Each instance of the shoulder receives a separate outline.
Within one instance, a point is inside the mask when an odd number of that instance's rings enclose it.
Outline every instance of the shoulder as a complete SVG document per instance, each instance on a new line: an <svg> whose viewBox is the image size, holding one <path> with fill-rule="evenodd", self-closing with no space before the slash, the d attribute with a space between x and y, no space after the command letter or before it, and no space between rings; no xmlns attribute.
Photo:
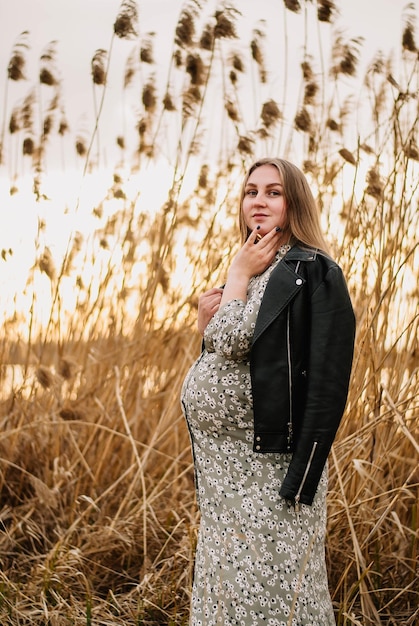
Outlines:
<svg viewBox="0 0 419 626"><path fill-rule="evenodd" d="M336 261L326 253L318 249L306 247L297 243L288 253L284 259L290 266L294 272L298 273L306 282L310 293L314 294L320 286L328 286L332 288L338 293L344 293L346 298L347 292L347 284L342 269Z"/></svg>
<svg viewBox="0 0 419 626"><path fill-rule="evenodd" d="M301 264L304 264L306 272L307 271L315 272L321 270L327 273L330 269L342 270L335 260L326 253L316 248L307 247L300 244L295 244L289 251L284 258L283 261L293 264L297 272L299 268L303 269Z"/></svg>

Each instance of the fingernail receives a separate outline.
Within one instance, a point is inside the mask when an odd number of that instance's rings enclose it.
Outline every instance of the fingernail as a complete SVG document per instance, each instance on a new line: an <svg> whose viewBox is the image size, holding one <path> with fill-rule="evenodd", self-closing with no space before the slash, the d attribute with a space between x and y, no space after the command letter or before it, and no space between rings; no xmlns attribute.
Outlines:
<svg viewBox="0 0 419 626"><path fill-rule="evenodd" d="M278 232L282 231L282 228L278 226L276 228L276 232Z"/></svg>
<svg viewBox="0 0 419 626"><path fill-rule="evenodd" d="M258 231L260 229L260 225L258 225L257 228Z"/></svg>

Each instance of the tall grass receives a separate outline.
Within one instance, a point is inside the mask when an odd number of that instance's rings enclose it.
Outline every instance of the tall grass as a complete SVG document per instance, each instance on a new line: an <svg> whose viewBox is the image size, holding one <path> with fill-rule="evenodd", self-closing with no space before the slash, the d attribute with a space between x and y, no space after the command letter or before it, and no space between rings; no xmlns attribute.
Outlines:
<svg viewBox="0 0 419 626"><path fill-rule="evenodd" d="M304 42L299 89L287 99L294 45L288 36L280 97L268 84L273 68L263 23L256 25L245 50L238 38L240 15L232 6L212 12L191 1L183 6L174 34L173 50L165 80L157 80L151 34L139 35L137 5L132 1L122 3L111 36L133 40L123 82L122 100L142 97L134 132L116 137L120 159L101 203L91 208L98 225L92 233L73 233L60 258L54 258L39 233L35 263L27 281L28 309L5 317L1 337L2 374L0 448L1 531L0 616L1 624L145 624L186 625L198 518L188 437L179 406L179 392L185 374L201 347L195 324L198 293L221 282L236 244L237 194L244 167L257 156L275 153L293 159L304 169L314 189L335 254L347 276L357 316L357 346L348 406L331 455L327 557L331 590L338 625L414 625L418 619L417 523L418 455L418 215L419 153L417 143L418 56L412 8L404 12L400 67L378 54L364 72L360 97L356 78L362 51L361 40L347 40L331 26L336 8L333 2L285 2L278 14L289 37L298 23ZM67 129L57 125L54 139L46 120L60 101L60 85L54 78L54 49L48 48L39 85L57 90L48 103L32 97L13 109L12 120L3 126L2 145L10 144L11 192L19 194L17 149L32 160L35 196L42 207L46 165L55 139L62 139ZM101 99L95 95L97 117L90 137L72 138L86 178L101 164ZM163 157L170 162L166 199L158 210L142 203L140 190ZM92 85L105 98L112 54L100 49L92 62ZM22 79L26 49L26 34L12 51L7 82ZM48 317L41 316L40 290L48 286ZM318 47L307 37L314 23L318 29ZM5 263L19 250L2 250ZM138 137L138 145L129 147L131 135ZM330 36L331 50L320 47Z"/></svg>

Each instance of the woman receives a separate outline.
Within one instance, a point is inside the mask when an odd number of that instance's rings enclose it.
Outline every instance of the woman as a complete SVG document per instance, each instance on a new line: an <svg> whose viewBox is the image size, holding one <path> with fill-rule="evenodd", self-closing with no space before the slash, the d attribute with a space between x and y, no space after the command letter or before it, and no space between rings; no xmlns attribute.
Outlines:
<svg viewBox="0 0 419 626"><path fill-rule="evenodd" d="M240 224L243 245L231 263L224 289L214 288L200 296L197 325L204 338L203 351L186 376L182 391L182 403L191 438L198 500L201 515L191 607L191 626L231 625L324 626L336 624L327 582L324 549L326 522L327 458L345 407L352 361L355 327L354 315L343 274L337 264L328 256L316 206L304 174L292 164L282 159L263 159L253 164L244 180L241 197Z"/></svg>

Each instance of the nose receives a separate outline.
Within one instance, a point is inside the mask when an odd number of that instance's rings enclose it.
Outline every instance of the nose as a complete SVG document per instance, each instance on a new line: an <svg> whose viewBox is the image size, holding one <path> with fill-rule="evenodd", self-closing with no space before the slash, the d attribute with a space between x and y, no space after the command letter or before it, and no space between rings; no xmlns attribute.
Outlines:
<svg viewBox="0 0 419 626"><path fill-rule="evenodd" d="M264 199L263 194L259 193L257 193L255 197L254 195L253 202L253 204L256 206L266 206L266 202Z"/></svg>

